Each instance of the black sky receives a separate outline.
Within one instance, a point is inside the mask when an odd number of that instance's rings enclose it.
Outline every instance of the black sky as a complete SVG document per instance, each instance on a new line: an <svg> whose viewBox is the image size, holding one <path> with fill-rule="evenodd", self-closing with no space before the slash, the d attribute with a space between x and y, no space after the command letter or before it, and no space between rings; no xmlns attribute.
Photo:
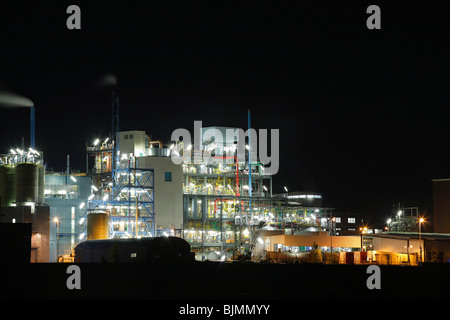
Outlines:
<svg viewBox="0 0 450 320"><path fill-rule="evenodd" d="M0 14L0 90L8 90L29 97L36 104L36 139L38 148L45 152L47 166L57 170L63 170L67 153L71 155L73 169L85 170L85 144L98 136L108 137L111 129L111 88L98 87L99 78L111 73L119 80L114 89L120 98L120 125L122 130L145 130L158 140L169 141L171 132L178 127L192 130L194 120L202 120L204 126L219 125L247 128L247 109L252 109L252 124L254 128L280 129L280 171L274 178L274 192L282 192L285 184L291 190L323 192L326 205L341 211L372 213L385 217L391 213L393 204L400 202L405 206L418 206L429 214L431 209L431 178L450 178L449 128L449 22L442 2L415 4L404 2L394 5L389 2L352 2L324 3L319 6L301 4L243 5L237 2L186 2L155 6L152 2L76 3L62 1L55 3L16 3L2 7ZM22 136L29 140L28 110L1 108L0 113L0 153L19 145ZM382 14L382 30L368 30L366 8L371 4L379 4ZM66 9L72 3L81 7L82 30L68 30Z"/></svg>

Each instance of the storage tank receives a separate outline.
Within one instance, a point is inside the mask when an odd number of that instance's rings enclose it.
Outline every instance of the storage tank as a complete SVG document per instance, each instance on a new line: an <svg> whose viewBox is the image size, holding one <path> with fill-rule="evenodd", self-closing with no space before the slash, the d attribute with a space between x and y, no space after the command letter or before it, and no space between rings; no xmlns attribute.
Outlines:
<svg viewBox="0 0 450 320"><path fill-rule="evenodd" d="M22 163L17 165L16 169L15 180L15 184L16 202L39 202L39 168L37 165L30 163Z"/></svg>
<svg viewBox="0 0 450 320"><path fill-rule="evenodd" d="M5 207L10 206L15 202L15 173L16 171L14 165L2 165L0 168L0 188L1 206Z"/></svg>
<svg viewBox="0 0 450 320"><path fill-rule="evenodd" d="M87 214L87 240L105 239L109 239L109 216L107 212L103 211L93 211Z"/></svg>
<svg viewBox="0 0 450 320"><path fill-rule="evenodd" d="M87 240L80 243L75 247L75 263L81 263L118 262L125 263L129 262L164 263L174 263L195 262L194 253L190 251L190 246L188 242L183 239L175 237L159 237L155 238L144 238L93 240Z"/></svg>

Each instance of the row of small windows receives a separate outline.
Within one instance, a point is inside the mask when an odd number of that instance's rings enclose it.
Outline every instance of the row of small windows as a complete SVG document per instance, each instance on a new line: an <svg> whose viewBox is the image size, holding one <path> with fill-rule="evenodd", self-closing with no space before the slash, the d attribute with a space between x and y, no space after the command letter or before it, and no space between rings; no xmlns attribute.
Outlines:
<svg viewBox="0 0 450 320"><path fill-rule="evenodd" d="M348 217L350 218L347 218L347 223L356 223L356 218L352 217ZM335 217L335 222L338 223L342 223L341 217Z"/></svg>

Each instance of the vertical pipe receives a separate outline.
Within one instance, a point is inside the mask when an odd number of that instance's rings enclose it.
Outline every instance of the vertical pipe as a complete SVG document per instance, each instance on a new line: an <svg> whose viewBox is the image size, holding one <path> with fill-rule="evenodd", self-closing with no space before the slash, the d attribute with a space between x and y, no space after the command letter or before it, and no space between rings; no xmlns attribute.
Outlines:
<svg viewBox="0 0 450 320"><path fill-rule="evenodd" d="M138 202L138 198L137 194L135 194L136 196L136 203L135 220L135 238L138 238L138 221L139 217L138 204L139 206Z"/></svg>
<svg viewBox="0 0 450 320"><path fill-rule="evenodd" d="M220 209L220 245L221 255L220 259L222 259L223 254L224 256L223 237L223 212L224 202L222 197L220 197L221 206Z"/></svg>
<svg viewBox="0 0 450 320"><path fill-rule="evenodd" d="M69 174L70 162L70 158L69 154L67 154L66 169L66 183L68 186L69 182Z"/></svg>
<svg viewBox="0 0 450 320"><path fill-rule="evenodd" d="M202 210L206 208L205 207L203 203L205 201L202 201L201 219L202 223L201 234L202 239L201 243L202 251L202 261L206 260L205 259L205 254L204 237L204 232L205 218L205 214L206 210ZM198 207L198 201L194 203L192 207L193 209L195 204L196 203ZM204 197L203 196L202 200L206 200L208 198ZM194 200L195 201L197 200L197 197L195 197Z"/></svg>
<svg viewBox="0 0 450 320"><path fill-rule="evenodd" d="M35 149L35 107L31 107L30 110L30 144L31 148Z"/></svg>
<svg viewBox="0 0 450 320"><path fill-rule="evenodd" d="M272 175L270 175L270 197L274 196L272 194Z"/></svg>
<svg viewBox="0 0 450 320"><path fill-rule="evenodd" d="M249 195L251 198L252 194L252 184L251 165L251 131L250 133L251 125L251 116L250 109L248 109L248 135L249 153L248 151L249 157Z"/></svg>
<svg viewBox="0 0 450 320"><path fill-rule="evenodd" d="M252 188L251 161L251 150L252 152L251 145L251 130L250 132L251 126L251 113L249 108L248 111L248 142L249 148L248 152L249 156L248 158L249 160L249 166L248 164L249 170L249 203L250 215L251 221L253 220L252 201L251 202L252 192ZM250 244L252 240L253 239L250 239Z"/></svg>

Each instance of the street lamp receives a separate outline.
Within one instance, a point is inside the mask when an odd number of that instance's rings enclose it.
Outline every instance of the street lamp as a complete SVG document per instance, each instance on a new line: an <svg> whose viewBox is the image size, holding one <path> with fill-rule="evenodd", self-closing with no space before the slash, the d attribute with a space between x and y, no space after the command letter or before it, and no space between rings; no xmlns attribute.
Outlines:
<svg viewBox="0 0 450 320"><path fill-rule="evenodd" d="M419 265L421 264L422 260L422 249L421 232L421 225L424 221L423 217L422 219L421 217L419 220L419 238L420 252Z"/></svg>
<svg viewBox="0 0 450 320"><path fill-rule="evenodd" d="M391 222L392 222L392 220L390 217L387 221L387 226L385 228L386 231L389 231Z"/></svg>
<svg viewBox="0 0 450 320"><path fill-rule="evenodd" d="M56 260L58 263L59 255L59 234L60 222L59 218L55 217L53 220L53 222L54 222L57 229L56 228L57 245L57 260Z"/></svg>
<svg viewBox="0 0 450 320"><path fill-rule="evenodd" d="M330 240L331 244L330 249L331 260L331 264L333 264L333 251L332 253L333 247L332 241L333 239L333 224L335 221L335 217L332 217L331 222L331 231Z"/></svg>

